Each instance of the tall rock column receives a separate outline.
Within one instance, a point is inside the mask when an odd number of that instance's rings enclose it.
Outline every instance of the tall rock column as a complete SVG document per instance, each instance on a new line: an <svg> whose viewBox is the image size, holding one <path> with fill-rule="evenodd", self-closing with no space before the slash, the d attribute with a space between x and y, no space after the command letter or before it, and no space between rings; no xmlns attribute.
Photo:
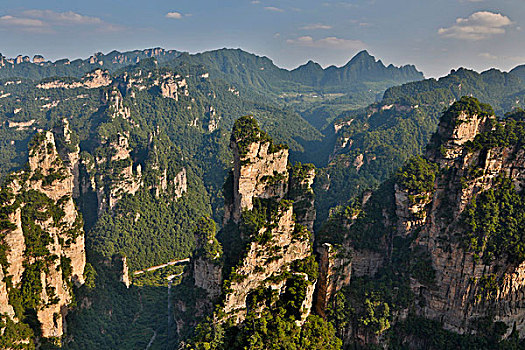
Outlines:
<svg viewBox="0 0 525 350"><path fill-rule="evenodd" d="M290 193L291 183L288 167L288 150L286 146L274 144L270 137L258 127L257 123L253 117L243 117L235 122L230 144L234 154L234 169L230 181L224 186L230 200L226 205L226 221L231 220L236 223L245 247L238 261L225 282L223 311L228 319L232 319L234 323L241 323L249 311L266 307L254 295L265 289L278 296L285 295L290 284L297 283L306 287L304 300L297 304L302 305L298 322L302 323L310 311L315 279L304 274L297 266L312 262L312 250L310 234L306 228L315 215L313 207L313 197L309 198L314 172L313 168L303 169L302 178L298 171L293 178L294 192ZM304 225L297 224L294 215L295 204L293 200L285 199L301 199L309 197L302 204L301 221ZM266 300L269 305L277 301Z"/></svg>
<svg viewBox="0 0 525 350"><path fill-rule="evenodd" d="M287 168L288 160L288 150L286 146L274 144L266 133L259 129L257 123L253 117L243 117L236 122L232 133L230 145L234 155L233 184L233 208L227 208L227 218L233 218L234 222L239 222L243 210L252 210L254 198L271 198L277 200L283 199L288 189L288 172Z"/></svg>
<svg viewBox="0 0 525 350"><path fill-rule="evenodd" d="M76 209L73 199L74 179L71 169L64 164L56 149L54 135L50 132L36 134L30 145L28 164L24 169L8 177L0 193L0 218L2 223L0 241L2 248L0 252L0 271L2 271L0 285L0 300L8 299L16 313L12 313L9 305L2 303L2 308L15 322L23 319L21 312L35 315L38 326L33 325L35 333L45 338L60 338L64 331L64 318L68 305L73 299L73 283L80 287L84 282L83 274L86 261L82 218Z"/></svg>

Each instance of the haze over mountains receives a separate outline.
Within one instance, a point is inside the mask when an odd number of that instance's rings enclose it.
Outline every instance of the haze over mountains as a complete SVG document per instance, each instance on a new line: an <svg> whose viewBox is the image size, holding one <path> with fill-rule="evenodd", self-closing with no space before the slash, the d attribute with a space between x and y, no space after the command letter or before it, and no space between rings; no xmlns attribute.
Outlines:
<svg viewBox="0 0 525 350"><path fill-rule="evenodd" d="M324 69L318 64L311 61L290 71L276 66L269 58L257 56L238 49L224 49L200 53L192 55L174 50L165 50L161 48L154 49L140 50L124 52L113 51L107 54L98 53L84 60L79 59L72 61L64 59L53 62L47 61L41 56L34 56L32 63L28 56L20 56L10 59L0 56L0 77L15 77L37 79L41 79L53 76L73 76L80 77L85 73L96 68L103 68L113 72L123 67L138 63L142 60L153 57L161 64L172 60L171 64L201 64L224 74L233 75L230 79L250 79L245 76L253 75L250 83L255 87L273 86L274 88L284 84L298 84L319 89L336 90L347 90L362 82L397 82L423 79L423 74L411 65L401 67L385 66L382 62L378 61L366 51L362 51L357 54L345 65L341 67L330 66Z"/></svg>

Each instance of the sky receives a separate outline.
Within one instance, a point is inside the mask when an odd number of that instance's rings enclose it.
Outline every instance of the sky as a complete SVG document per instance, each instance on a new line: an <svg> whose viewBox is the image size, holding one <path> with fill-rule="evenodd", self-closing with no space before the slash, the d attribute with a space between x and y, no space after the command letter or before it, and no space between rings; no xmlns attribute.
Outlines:
<svg viewBox="0 0 525 350"><path fill-rule="evenodd" d="M40 54L51 60L63 58L86 58L96 52L120 51L160 47L194 53L223 47L238 48L272 59L277 66L292 69L312 59L325 67L331 65L343 66L355 53L365 49L386 64L402 65L413 64L428 77L440 77L461 66L481 71L494 67L506 71L525 63L525 0L355 0L351 1L305 0L95 0L84 1L64 0L1 0L0 13L0 53L8 57Z"/></svg>

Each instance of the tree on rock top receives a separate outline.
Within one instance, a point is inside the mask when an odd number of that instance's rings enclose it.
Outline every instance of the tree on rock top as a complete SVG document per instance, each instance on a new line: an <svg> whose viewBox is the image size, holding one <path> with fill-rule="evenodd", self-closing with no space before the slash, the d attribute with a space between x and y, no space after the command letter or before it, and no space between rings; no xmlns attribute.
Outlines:
<svg viewBox="0 0 525 350"><path fill-rule="evenodd" d="M274 144L272 138L265 132L261 130L256 120L252 115L241 117L235 121L232 132L231 142L237 144L240 156L242 157L246 155L250 144L257 142L265 143L267 142L271 144L268 150L269 153L274 153L282 149L286 149L289 147L284 144Z"/></svg>

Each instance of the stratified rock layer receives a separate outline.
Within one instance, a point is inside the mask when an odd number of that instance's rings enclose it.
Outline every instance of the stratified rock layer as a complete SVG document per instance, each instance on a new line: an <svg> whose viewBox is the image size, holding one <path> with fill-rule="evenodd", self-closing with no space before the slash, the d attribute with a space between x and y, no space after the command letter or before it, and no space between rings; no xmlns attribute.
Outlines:
<svg viewBox="0 0 525 350"><path fill-rule="evenodd" d="M62 337L64 330L64 318L68 305L72 300L72 284L79 286L84 283L83 273L86 262L84 240L83 223L73 201L73 193L75 186L75 180L70 168L63 163L56 149L54 135L50 132L37 134L31 145L28 163L24 169L8 177L3 190L2 212L7 213L7 222L3 226L3 238L1 242L7 249L5 256L6 266L0 266L0 312L5 312L16 321L17 320L9 304L5 302L12 291L10 288L21 289L22 293L30 294L23 297L36 299L34 307L39 324L42 337ZM9 278L12 286L8 289L4 283ZM37 276L27 271L39 271Z"/></svg>

